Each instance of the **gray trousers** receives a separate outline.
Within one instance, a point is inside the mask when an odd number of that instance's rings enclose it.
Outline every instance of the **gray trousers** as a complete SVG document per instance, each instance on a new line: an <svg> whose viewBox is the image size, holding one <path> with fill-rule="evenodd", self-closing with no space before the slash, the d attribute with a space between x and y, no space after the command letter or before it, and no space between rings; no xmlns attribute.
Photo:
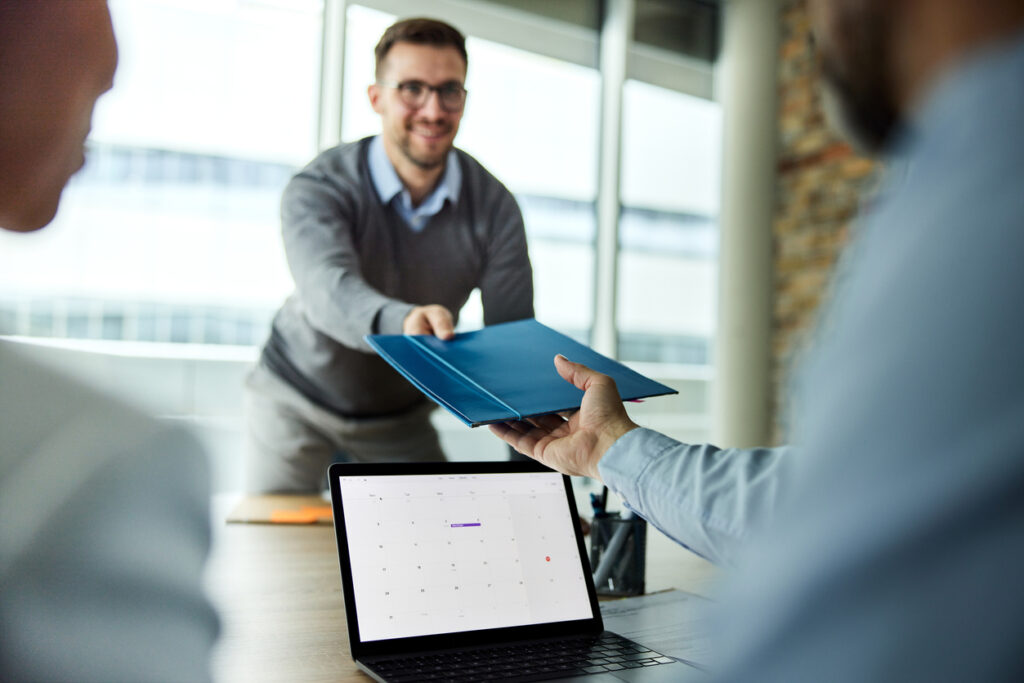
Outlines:
<svg viewBox="0 0 1024 683"><path fill-rule="evenodd" d="M434 405L428 402L406 413L377 418L345 418L316 405L263 365L258 363L247 377L245 387L245 408L247 431L245 480L247 491L255 493L280 492L310 493L323 491L327 486L326 469L334 461L378 462L441 461L446 459L440 445L438 435L430 420Z"/></svg>

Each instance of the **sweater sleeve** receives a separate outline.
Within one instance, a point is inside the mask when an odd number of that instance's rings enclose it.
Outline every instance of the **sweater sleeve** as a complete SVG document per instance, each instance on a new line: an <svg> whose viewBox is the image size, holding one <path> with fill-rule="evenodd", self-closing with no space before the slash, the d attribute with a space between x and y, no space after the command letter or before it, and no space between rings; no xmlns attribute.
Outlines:
<svg viewBox="0 0 1024 683"><path fill-rule="evenodd" d="M316 328L345 346L367 352L372 351L362 337L393 327L396 320L400 329L401 322L413 306L405 302L386 296L366 282L362 273L354 237L357 214L354 201L346 197L321 171L307 170L294 177L285 190L282 201L282 231L287 261L309 322Z"/></svg>
<svg viewBox="0 0 1024 683"><path fill-rule="evenodd" d="M534 317L532 269L528 252L524 224L521 212L513 196L502 187L501 198L494 212L494 223L491 236L486 245L486 259L481 275L480 286L485 325Z"/></svg>
<svg viewBox="0 0 1024 683"><path fill-rule="evenodd" d="M775 509L781 482L792 458L787 448L720 449L710 445L692 445L681 443L655 431L640 428L628 432L611 447L599 463L599 471L606 485L623 499L626 505L675 541L716 564L732 566L743 541L753 529L768 522Z"/></svg>

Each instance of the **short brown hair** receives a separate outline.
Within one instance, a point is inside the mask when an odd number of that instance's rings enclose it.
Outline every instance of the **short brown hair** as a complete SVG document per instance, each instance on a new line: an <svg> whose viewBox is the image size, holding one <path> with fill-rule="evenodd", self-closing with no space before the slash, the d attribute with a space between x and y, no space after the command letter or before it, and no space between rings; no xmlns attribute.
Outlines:
<svg viewBox="0 0 1024 683"><path fill-rule="evenodd" d="M376 65L375 70L375 77L379 78L384 60L387 54L396 43L403 42L441 47L448 46L455 47L463 59L464 63L468 66L468 59L465 47L465 37L454 27L442 21L429 18L410 18L398 21L386 30L375 48Z"/></svg>

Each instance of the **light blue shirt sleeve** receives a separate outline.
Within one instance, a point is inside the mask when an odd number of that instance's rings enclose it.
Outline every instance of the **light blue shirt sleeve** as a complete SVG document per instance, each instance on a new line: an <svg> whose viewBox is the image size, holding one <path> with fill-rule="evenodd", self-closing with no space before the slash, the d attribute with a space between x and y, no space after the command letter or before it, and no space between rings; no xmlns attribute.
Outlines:
<svg viewBox="0 0 1024 683"><path fill-rule="evenodd" d="M599 471L606 485L624 500L627 506L675 541L716 564L731 565L750 531L767 523L772 516L780 485L793 458L789 448L720 449L714 446L684 444L652 430L641 428L629 432L616 441L599 463Z"/></svg>

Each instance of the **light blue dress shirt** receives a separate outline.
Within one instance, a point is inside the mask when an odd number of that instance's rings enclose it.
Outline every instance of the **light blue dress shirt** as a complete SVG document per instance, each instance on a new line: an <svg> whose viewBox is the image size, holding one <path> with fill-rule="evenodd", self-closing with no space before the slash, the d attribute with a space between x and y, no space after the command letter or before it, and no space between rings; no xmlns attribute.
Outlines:
<svg viewBox="0 0 1024 683"><path fill-rule="evenodd" d="M28 346L0 339L0 613L0 681L210 681L210 660L220 629L219 618L204 592L204 575L211 545L209 459L195 436L173 421L158 421L36 361Z"/></svg>
<svg viewBox="0 0 1024 683"><path fill-rule="evenodd" d="M403 184L386 153L381 137L377 135L370 141L368 152L368 161L369 171L376 191L383 203L392 205L413 231L419 232L423 230L430 218L440 212L446 201L457 202L462 182L462 171L457 155L451 149L447 156L445 170L436 188L417 207L413 206L410 194Z"/></svg>
<svg viewBox="0 0 1024 683"><path fill-rule="evenodd" d="M727 566L713 639L718 645L717 673L725 681L1021 681L1024 667L1019 647L1024 640L1024 292L1024 35L972 55L947 71L932 88L889 154L904 172L890 180L845 253L815 345L796 374L793 449L726 450L682 444L650 430L633 430L614 444L599 465L604 481L646 519L695 551Z"/></svg>

